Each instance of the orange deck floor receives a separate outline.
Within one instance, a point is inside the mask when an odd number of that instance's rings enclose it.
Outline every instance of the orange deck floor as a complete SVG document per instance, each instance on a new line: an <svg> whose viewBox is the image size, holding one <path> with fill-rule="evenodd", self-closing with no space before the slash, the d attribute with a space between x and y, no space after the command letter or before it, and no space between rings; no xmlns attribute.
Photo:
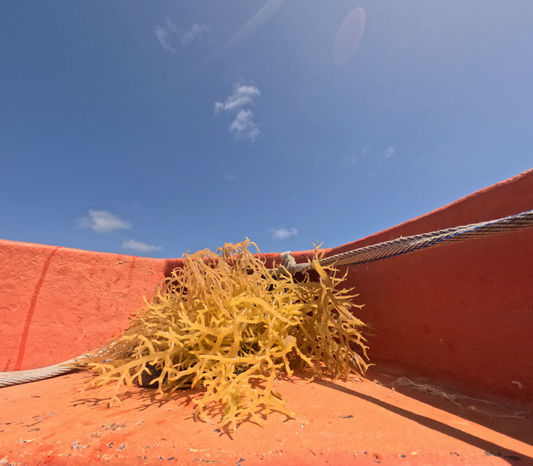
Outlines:
<svg viewBox="0 0 533 466"><path fill-rule="evenodd" d="M248 421L229 434L220 432L213 421L202 422L193 420L195 398L199 391L183 390L167 401L160 399L153 390L133 389L120 406L109 408L103 392L97 390L79 391L91 375L82 372L34 383L4 388L0 392L0 465L49 464L53 465L105 463L130 465L153 464L195 465L204 463L246 466L255 465L311 465L320 464L343 465L351 464L438 465L472 464L481 465L533 464L533 426L530 420L512 418L517 411L469 399L459 400L462 408L447 400L412 389L403 394L381 384L389 384L396 379L385 374L383 366L370 369L367 379L344 382L315 381L311 383L300 377L280 380L277 388L297 415L294 420L277 413L270 414L263 428Z"/></svg>

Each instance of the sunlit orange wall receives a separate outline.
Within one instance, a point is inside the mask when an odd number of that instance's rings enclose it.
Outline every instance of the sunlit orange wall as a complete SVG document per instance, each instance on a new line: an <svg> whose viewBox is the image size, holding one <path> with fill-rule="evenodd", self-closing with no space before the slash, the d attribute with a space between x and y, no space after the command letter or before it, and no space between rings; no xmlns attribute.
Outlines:
<svg viewBox="0 0 533 466"><path fill-rule="evenodd" d="M32 244L4 241L0 241L0 339L2 343L0 354L0 370L17 370L41 367L61 362L95 348L114 336L127 326L129 314L143 306L143 296L150 298L154 287L163 276L164 260L92 252Z"/></svg>

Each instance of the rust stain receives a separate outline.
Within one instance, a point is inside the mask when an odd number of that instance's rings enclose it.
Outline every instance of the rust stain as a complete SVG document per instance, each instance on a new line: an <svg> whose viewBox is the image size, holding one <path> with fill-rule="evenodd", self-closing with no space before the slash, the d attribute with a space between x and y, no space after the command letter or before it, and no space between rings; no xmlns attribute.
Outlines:
<svg viewBox="0 0 533 466"><path fill-rule="evenodd" d="M20 343L18 355L14 370L17 371L21 369L28 337L29 330L39 294L53 256L61 247L56 247L45 261L40 277L35 287L34 291L28 312Z"/></svg>

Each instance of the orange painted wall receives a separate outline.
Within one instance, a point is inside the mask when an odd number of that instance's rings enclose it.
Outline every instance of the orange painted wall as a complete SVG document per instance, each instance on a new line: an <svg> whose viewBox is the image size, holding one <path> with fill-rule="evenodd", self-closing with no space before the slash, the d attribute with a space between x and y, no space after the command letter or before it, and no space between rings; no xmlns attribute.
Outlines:
<svg viewBox="0 0 533 466"><path fill-rule="evenodd" d="M57 247L0 240L0 338L2 345L0 356L0 371L31 369L58 363L80 355L99 346L123 330L127 326L129 314L143 306L143 296L150 298L155 285L163 278L165 260L152 259L112 254L107 254Z"/></svg>
<svg viewBox="0 0 533 466"><path fill-rule="evenodd" d="M347 284L360 292L360 302L366 304L359 314L361 320L372 324L376 335L369 338L371 360L408 369L421 376L479 397L500 396L533 405L533 227L525 230L409 254L381 261L350 267ZM405 236L500 218L533 209L533 169L518 176L480 191L435 211L364 239L330 250L334 254Z"/></svg>
<svg viewBox="0 0 533 466"><path fill-rule="evenodd" d="M357 302L366 305L358 315L363 321L371 323L375 335L369 338L371 360L398 367L477 396L501 396L533 405L533 228L504 235L429 250L350 268L347 286L353 286L360 294ZM58 363L97 347L126 328L130 314L142 307L144 295L149 298L159 280L180 264L180 259L152 259L84 251L0 240L0 338L2 345L0 356L0 371L36 368ZM329 255L400 237L502 217L533 209L533 169L519 176L480 191L431 213L363 239L328 251ZM295 254L298 262L305 260L310 251ZM278 259L278 254L270 254L268 260Z"/></svg>

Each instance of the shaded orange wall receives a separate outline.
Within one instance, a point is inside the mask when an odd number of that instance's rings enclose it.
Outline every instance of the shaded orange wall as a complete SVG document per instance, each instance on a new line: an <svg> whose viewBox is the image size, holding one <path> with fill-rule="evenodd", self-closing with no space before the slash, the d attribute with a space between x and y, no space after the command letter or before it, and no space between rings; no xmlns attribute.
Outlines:
<svg viewBox="0 0 533 466"><path fill-rule="evenodd" d="M409 369L419 375L477 396L493 395L511 398L516 401L533 404L533 227L524 230L413 253L386 260L350 267L347 284L360 292L360 302L366 305L358 314L363 321L372 324L376 335L369 338L370 359ZM533 169L516 177L482 190L435 211L364 239L331 250L330 255L405 236L500 218L533 209Z"/></svg>
<svg viewBox="0 0 533 466"><path fill-rule="evenodd" d="M490 395L501 396L533 404L533 228L522 231L419 252L349 268L348 286L353 286L360 294L356 301L366 306L357 314L362 320L371 324L375 335L369 338L370 356L373 361L387 363L478 396ZM152 259L100 253L0 240L0 338L3 347L0 353L0 371L36 368L58 363L97 347L127 327L129 315L142 307L144 295L149 299L156 284L175 267L180 265L180 259ZM493 219L533 209L533 169L514 178L482 190L426 215L363 239L328 251L329 255L400 237ZM311 252L294 253L298 262L304 261ZM271 261L278 258L279 254L270 254L266 257Z"/></svg>

